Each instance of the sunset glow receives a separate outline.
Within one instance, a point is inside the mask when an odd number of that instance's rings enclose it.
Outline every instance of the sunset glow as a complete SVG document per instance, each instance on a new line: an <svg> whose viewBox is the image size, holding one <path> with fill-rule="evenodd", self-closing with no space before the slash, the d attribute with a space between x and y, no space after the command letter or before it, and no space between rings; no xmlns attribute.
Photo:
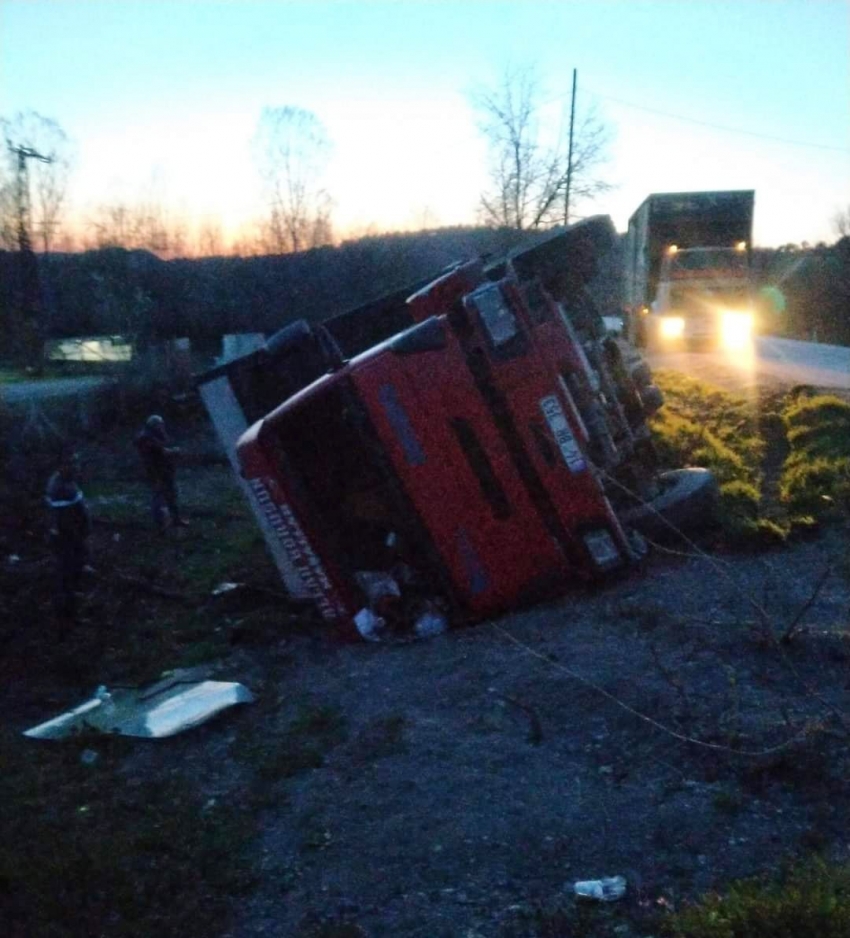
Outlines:
<svg viewBox="0 0 850 938"><path fill-rule="evenodd" d="M566 119L572 67L578 68L578 111L593 108L610 130L609 160L602 174L613 188L597 201L576 206L579 214L609 213L621 231L634 208L652 191L752 188L756 190L755 241L758 246L835 240L831 217L850 202L850 17L842 0L675 4L664 2L485 3L467 4L363 2L83 2L79 0L4 0L0 5L0 114L8 118L29 107L58 121L75 143L76 158L69 191L68 226L83 234L104 204L154 202L188 231L214 227L228 243L248 233L268 209L250 146L263 107L292 105L312 111L325 127L332 149L322 184L331 197L334 235L475 223L479 195L486 183L487 154L469 98L474 88L495 83L506 63L534 63L545 87L549 130Z"/></svg>

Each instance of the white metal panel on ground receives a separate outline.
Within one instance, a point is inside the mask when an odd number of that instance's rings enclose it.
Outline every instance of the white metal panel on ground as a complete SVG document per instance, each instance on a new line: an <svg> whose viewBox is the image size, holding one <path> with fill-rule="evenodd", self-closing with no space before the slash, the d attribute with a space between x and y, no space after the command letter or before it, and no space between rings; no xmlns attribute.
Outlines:
<svg viewBox="0 0 850 938"><path fill-rule="evenodd" d="M95 696L77 707L24 732L27 737L41 739L61 739L92 731L107 734L152 738L168 737L201 724L223 710L240 703L253 703L254 695L240 683L207 680L189 683L177 680L160 682L147 690L120 688L111 693L103 686Z"/></svg>

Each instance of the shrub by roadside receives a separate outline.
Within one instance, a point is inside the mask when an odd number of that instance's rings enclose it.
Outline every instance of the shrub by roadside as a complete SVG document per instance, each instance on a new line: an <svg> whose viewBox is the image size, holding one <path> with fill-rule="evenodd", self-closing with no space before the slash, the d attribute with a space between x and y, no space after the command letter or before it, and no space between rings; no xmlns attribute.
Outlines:
<svg viewBox="0 0 850 938"><path fill-rule="evenodd" d="M718 522L725 540L732 546L747 547L783 542L787 532L784 526L762 515L762 462L767 447L760 430L759 409L748 399L674 372L660 371L655 373L655 379L665 396L665 406L651 419L651 428L662 465L671 468L696 464L712 470L720 486Z"/></svg>
<svg viewBox="0 0 850 938"><path fill-rule="evenodd" d="M800 396L784 410L783 414L790 451L783 468L780 490L782 499L791 513L812 515L818 518L825 518L847 512L850 507L850 404L833 395Z"/></svg>

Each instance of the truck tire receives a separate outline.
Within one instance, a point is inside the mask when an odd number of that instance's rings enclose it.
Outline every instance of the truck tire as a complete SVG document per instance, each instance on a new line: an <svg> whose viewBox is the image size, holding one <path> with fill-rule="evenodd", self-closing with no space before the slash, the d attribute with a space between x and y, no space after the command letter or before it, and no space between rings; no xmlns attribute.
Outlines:
<svg viewBox="0 0 850 938"><path fill-rule="evenodd" d="M645 361L641 359L630 368L630 376L632 380L637 386L640 389L652 384L652 373L650 367Z"/></svg>
<svg viewBox="0 0 850 938"><path fill-rule="evenodd" d="M643 411L647 418L656 412L663 406L664 400L663 394L659 388L652 383L640 388L640 398L642 403Z"/></svg>
<svg viewBox="0 0 850 938"><path fill-rule="evenodd" d="M648 503L624 512L623 521L635 528L643 535L652 539L670 539L674 537L676 528L685 532L711 523L714 518L718 495L717 483L711 471L703 468L686 468L661 473L658 478L660 492Z"/></svg>

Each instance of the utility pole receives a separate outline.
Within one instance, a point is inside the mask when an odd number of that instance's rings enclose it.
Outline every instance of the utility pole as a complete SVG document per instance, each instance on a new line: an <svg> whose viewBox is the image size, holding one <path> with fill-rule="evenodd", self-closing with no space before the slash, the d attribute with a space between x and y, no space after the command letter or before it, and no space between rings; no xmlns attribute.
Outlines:
<svg viewBox="0 0 850 938"><path fill-rule="evenodd" d="M570 117L568 154L568 161L566 179L564 213L564 225L569 225L569 213L573 163L572 159L573 153L573 142L577 75L577 71L574 67L572 78L572 93Z"/></svg>
<svg viewBox="0 0 850 938"><path fill-rule="evenodd" d="M29 230L30 224L30 198L27 165L26 160L35 159L45 163L50 163L54 161L53 157L46 156L29 147L9 145L9 149L17 158L17 190L16 195L19 251L23 252L32 250Z"/></svg>
<svg viewBox="0 0 850 938"><path fill-rule="evenodd" d="M11 153L17 157L16 196L19 277L19 310L20 320L14 325L12 338L21 358L40 372L43 367L44 324L42 320L41 297L37 260L33 251L30 233L31 215L27 160L34 159L46 163L53 163L53 157L43 155L30 147L15 146L9 141L8 146Z"/></svg>

